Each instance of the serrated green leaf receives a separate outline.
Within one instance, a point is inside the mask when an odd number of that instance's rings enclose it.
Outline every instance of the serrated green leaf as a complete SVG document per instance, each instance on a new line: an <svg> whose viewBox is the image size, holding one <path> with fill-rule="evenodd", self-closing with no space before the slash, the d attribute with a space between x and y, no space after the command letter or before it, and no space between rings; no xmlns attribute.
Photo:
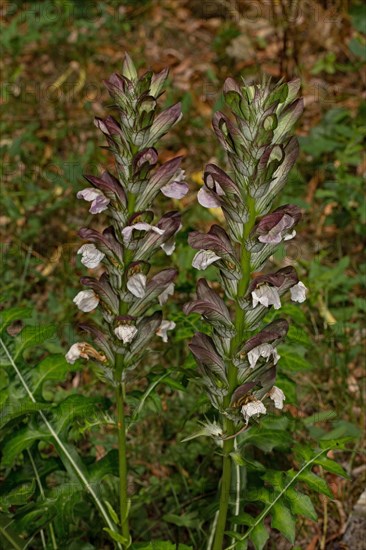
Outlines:
<svg viewBox="0 0 366 550"><path fill-rule="evenodd" d="M0 333L2 333L6 327L15 321L19 320L23 320L31 317L32 313L32 309L27 307L14 307L0 312Z"/></svg>
<svg viewBox="0 0 366 550"><path fill-rule="evenodd" d="M311 489L327 496L330 498L334 498L332 493L326 481L309 470L299 473L298 479L303 482Z"/></svg>
<svg viewBox="0 0 366 550"><path fill-rule="evenodd" d="M264 521L262 521L256 525L251 533L250 537L254 545L255 549L256 550L261 550L265 547L266 543L269 538L269 534L264 524Z"/></svg>
<svg viewBox="0 0 366 550"><path fill-rule="evenodd" d="M45 403L33 403L30 399L26 397L16 402L10 402L2 409L0 417L0 427L1 429L5 427L5 425L13 420L17 420L23 416L31 414L38 411L43 410L49 409L52 405Z"/></svg>
<svg viewBox="0 0 366 550"><path fill-rule="evenodd" d="M291 488L286 491L286 499L288 500L292 513L297 515L301 515L310 519L316 521L318 517L313 504L309 496L302 493L297 490Z"/></svg>
<svg viewBox="0 0 366 550"><path fill-rule="evenodd" d="M248 526L252 526L255 520L251 515L245 512L243 512L231 518L231 522L234 524L240 524Z"/></svg>
<svg viewBox="0 0 366 550"><path fill-rule="evenodd" d="M32 390L35 397L41 393L44 382L51 380L63 381L70 370L70 366L63 355L58 354L56 355L49 355L44 359L31 371L32 383ZM72 370L76 370L74 366Z"/></svg>
<svg viewBox="0 0 366 550"><path fill-rule="evenodd" d="M296 352L288 351L285 347L279 346L279 350L281 358L280 360L281 368L288 371L293 372L297 372L301 371L310 370L316 367L298 354L294 353Z"/></svg>
<svg viewBox="0 0 366 550"><path fill-rule="evenodd" d="M14 357L15 362L21 354L22 354L24 350L42 344L46 340L50 338L54 335L55 331L55 325L47 325L45 326L28 326L24 328L21 332L16 338L16 345Z"/></svg>
<svg viewBox="0 0 366 550"><path fill-rule="evenodd" d="M288 508L284 504L282 501L278 501L272 508L272 519L271 523L272 527L278 530L293 544L295 539L295 531L296 523L295 519Z"/></svg>
<svg viewBox="0 0 366 550"><path fill-rule="evenodd" d="M267 482L273 486L276 490L280 491L285 487L286 483L285 479L284 478L284 473L283 471L275 470L271 470L267 469L264 475L261 476L263 480Z"/></svg>
<svg viewBox="0 0 366 550"><path fill-rule="evenodd" d="M349 474L345 471L343 467L335 461L326 457L327 456L323 456L315 460L315 464L321 465L325 470L329 472L337 475L346 479L350 479L350 478Z"/></svg>
<svg viewBox="0 0 366 550"><path fill-rule="evenodd" d="M73 426L77 420L88 419L92 418L98 413L99 407L104 400L102 397L89 397L77 394L75 395L70 395L58 405L54 412L56 421L55 426L56 431L58 434L65 433Z"/></svg>
<svg viewBox="0 0 366 550"><path fill-rule="evenodd" d="M27 503L34 493L36 487L34 478L30 483L24 483L17 486L13 489L7 493L0 496L0 509L6 509L15 505L19 506Z"/></svg>
<svg viewBox="0 0 366 550"><path fill-rule="evenodd" d="M2 465L5 467L11 467L18 455L22 453L25 450L30 448L35 441L46 440L49 438L49 433L30 426L27 426L18 430L13 434L6 438L2 448Z"/></svg>

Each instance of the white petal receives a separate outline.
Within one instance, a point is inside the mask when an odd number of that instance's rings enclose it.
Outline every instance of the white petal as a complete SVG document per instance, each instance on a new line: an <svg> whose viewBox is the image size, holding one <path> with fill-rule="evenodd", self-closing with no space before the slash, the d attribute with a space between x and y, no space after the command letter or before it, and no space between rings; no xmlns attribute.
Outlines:
<svg viewBox="0 0 366 550"><path fill-rule="evenodd" d="M246 422L248 422L250 417L259 415L260 414L266 414L266 408L261 401L257 400L253 400L255 401L251 401L245 405L243 405L241 411L243 415Z"/></svg>
<svg viewBox="0 0 366 550"><path fill-rule="evenodd" d="M124 344L129 343L133 340L137 333L138 332L136 327L131 325L121 325L117 327L116 327L114 331L118 339L122 340Z"/></svg>
<svg viewBox="0 0 366 550"><path fill-rule="evenodd" d="M161 337L163 341L163 342L167 343L168 341L167 331L172 330L174 329L176 325L174 321L163 320L159 328L156 332L157 336Z"/></svg>
<svg viewBox="0 0 366 550"><path fill-rule="evenodd" d="M169 296L174 294L174 290L175 286L174 283L170 283L166 289L159 295L158 300L160 305L163 306L167 301L169 297Z"/></svg>
<svg viewBox="0 0 366 550"><path fill-rule="evenodd" d="M87 267L91 268L95 268L98 266L105 256L105 254L99 251L94 244L83 244L77 252L77 254L82 254L81 263Z"/></svg>
<svg viewBox="0 0 366 550"><path fill-rule="evenodd" d="M307 288L300 280L297 284L290 288L291 300L297 302L301 303L305 301L306 299Z"/></svg>
<svg viewBox="0 0 366 550"><path fill-rule="evenodd" d="M211 193L204 188L206 187L202 187L199 191L197 195L197 199L199 203L202 206L206 208L213 208L220 207L221 205L219 201L214 195L215 194Z"/></svg>
<svg viewBox="0 0 366 550"><path fill-rule="evenodd" d="M91 206L89 210L90 213L95 215L104 211L107 209L110 202L110 199L109 199L102 194L96 197L92 202Z"/></svg>
<svg viewBox="0 0 366 550"><path fill-rule="evenodd" d="M249 363L251 368L254 368L260 356L261 357L266 358L268 362L268 360L272 354L274 363L275 365L280 357L275 347L267 343L258 345L247 353Z"/></svg>
<svg viewBox="0 0 366 550"><path fill-rule="evenodd" d="M275 310L281 307L280 297L278 291L276 287L272 287L266 284L262 284L254 290L252 292L253 307L254 309L257 305L259 303L266 307L273 305Z"/></svg>
<svg viewBox="0 0 366 550"><path fill-rule="evenodd" d="M203 270L216 261L221 259L220 257L216 255L213 251L209 250L199 250L193 259L192 264L193 267L199 270Z"/></svg>
<svg viewBox="0 0 366 550"><path fill-rule="evenodd" d="M293 230L292 232L285 235L284 237L284 241L290 240L294 238L296 235L296 230Z"/></svg>
<svg viewBox="0 0 366 550"><path fill-rule="evenodd" d="M127 282L127 287L130 292L136 297L139 298L143 298L145 294L146 286L146 277L143 273L138 273L131 276Z"/></svg>
<svg viewBox="0 0 366 550"><path fill-rule="evenodd" d="M281 389L275 386L273 386L268 395L274 402L276 408L281 409L283 408L283 402L286 398L285 395Z"/></svg>
<svg viewBox="0 0 366 550"><path fill-rule="evenodd" d="M130 226L126 226L122 231L123 240L126 247L129 243L131 239L133 230L145 231L149 231L151 230L161 235L165 231L161 229L150 224L143 222L139 222Z"/></svg>
<svg viewBox="0 0 366 550"><path fill-rule="evenodd" d="M73 300L73 301L81 311L85 312L89 312L93 310L98 306L99 302L99 297L93 290L89 289L89 290L82 291L77 294Z"/></svg>
<svg viewBox="0 0 366 550"><path fill-rule="evenodd" d="M170 242L166 242L159 246L161 247L161 248L166 254L168 256L172 255L175 249L176 245L174 241Z"/></svg>
<svg viewBox="0 0 366 550"><path fill-rule="evenodd" d="M93 188L85 188L77 193L77 195L76 195L78 199L83 199L89 202L90 202L94 200L99 196L104 194L100 191Z"/></svg>
<svg viewBox="0 0 366 550"><path fill-rule="evenodd" d="M176 180L172 182L167 184L160 189L162 193L166 196L170 198L180 199L182 198L188 193L189 189L188 185L184 182L180 182Z"/></svg>
<svg viewBox="0 0 366 550"><path fill-rule="evenodd" d="M66 353L65 357L66 361L70 364L74 364L76 360L80 358L81 354L80 347L80 345L81 344L77 343L72 345L67 353Z"/></svg>

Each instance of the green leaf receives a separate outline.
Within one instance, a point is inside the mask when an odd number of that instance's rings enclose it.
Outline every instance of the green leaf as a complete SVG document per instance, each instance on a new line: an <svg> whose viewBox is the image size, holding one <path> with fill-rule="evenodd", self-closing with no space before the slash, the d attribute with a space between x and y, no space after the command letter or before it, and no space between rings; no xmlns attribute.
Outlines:
<svg viewBox="0 0 366 550"><path fill-rule="evenodd" d="M197 526L198 521L197 516L197 512L193 512L191 513L187 513L183 515L179 516L175 514L165 514L162 519L168 523L172 523L180 527L188 527L186 528Z"/></svg>
<svg viewBox="0 0 366 550"><path fill-rule="evenodd" d="M12 322L29 318L32 314L32 309L27 307L14 307L0 312L0 333L2 333L6 327L10 325Z"/></svg>
<svg viewBox="0 0 366 550"><path fill-rule="evenodd" d="M271 523L272 527L278 530L293 544L295 539L295 531L296 523L295 519L288 508L284 505L282 501L278 501L272 508L272 519Z"/></svg>
<svg viewBox="0 0 366 550"><path fill-rule="evenodd" d="M17 506L22 505L27 503L34 493L36 487L34 478L30 483L24 483L17 486L8 493L0 496L0 508L7 509L11 506Z"/></svg>
<svg viewBox="0 0 366 550"><path fill-rule="evenodd" d="M330 459L325 456L322 456L315 460L315 464L321 465L325 470L329 472L337 475L346 479L350 479L350 475L346 472L342 466L333 460Z"/></svg>
<svg viewBox="0 0 366 550"><path fill-rule="evenodd" d="M241 443L245 445L248 444L254 445L265 452L271 452L274 448L278 448L287 449L292 443L292 438L290 434L286 432L273 430L273 431L265 429L257 432L250 430L245 437Z"/></svg>
<svg viewBox="0 0 366 550"><path fill-rule="evenodd" d="M193 548L184 544L179 544L178 547L175 543L164 541L152 541L145 543L136 543L132 545L131 550L193 550Z"/></svg>
<svg viewBox="0 0 366 550"><path fill-rule="evenodd" d="M291 351L287 351L286 346L279 346L279 350L281 358L280 361L281 368L288 371L295 372L310 370L316 367L301 356Z"/></svg>
<svg viewBox="0 0 366 550"><path fill-rule="evenodd" d="M42 431L30 426L27 426L18 430L13 434L6 438L4 445L3 443L2 451L3 455L1 464L5 467L11 467L18 455L22 453L25 450L30 448L36 441L45 440L49 438L49 433Z"/></svg>
<svg viewBox="0 0 366 550"><path fill-rule="evenodd" d="M77 394L75 395L70 395L60 403L55 411L55 419L56 417L55 429L58 434L65 434L70 428L75 426L75 422L84 418L89 419L97 414L99 409L98 405L99 405L105 400L100 397L89 397Z"/></svg>
<svg viewBox="0 0 366 550"><path fill-rule="evenodd" d="M320 411L304 419L303 420L303 424L306 426L310 426L315 424L319 422L325 422L331 420L332 420L337 417L336 411L332 411L328 410L330 411Z"/></svg>
<svg viewBox="0 0 366 550"><path fill-rule="evenodd" d="M18 550L23 550L28 546L27 541L21 539L14 529L14 524L9 526L9 518L7 514L0 513L0 543L3 543L2 549L3 548Z"/></svg>
<svg viewBox="0 0 366 550"><path fill-rule="evenodd" d="M106 475L111 474L117 477L119 475L118 464L118 453L117 449L111 449L105 456L88 467L90 480L92 482L97 482L104 478Z"/></svg>
<svg viewBox="0 0 366 550"><path fill-rule="evenodd" d="M264 524L264 521L262 521L256 525L251 533L250 537L254 545L255 549L256 550L262 550L265 546L266 543L269 538L269 534Z"/></svg>
<svg viewBox="0 0 366 550"><path fill-rule="evenodd" d="M70 370L70 366L63 355L58 354L56 355L49 355L44 359L31 371L32 383L32 390L35 397L41 393L44 382L51 380L63 381ZM75 370L75 367L71 367Z"/></svg>
<svg viewBox="0 0 366 550"><path fill-rule="evenodd" d="M26 397L15 402L10 402L5 406L1 412L0 421L0 427L1 429L5 427L5 425L13 420L17 420L23 416L31 414L38 411L43 410L49 409L51 405L44 403L36 403L32 402L29 398Z"/></svg>
<svg viewBox="0 0 366 550"><path fill-rule="evenodd" d="M16 341L16 348L14 358L15 362L18 357L22 354L25 349L42 344L46 340L53 336L55 332L55 325L47 325L45 326L28 326L23 329L21 333L17 336Z"/></svg>
<svg viewBox="0 0 366 550"><path fill-rule="evenodd" d="M311 489L315 491L325 495L332 499L334 498L332 493L328 485L325 480L321 478L309 470L301 473L298 477L299 481L303 482Z"/></svg>
<svg viewBox="0 0 366 550"><path fill-rule="evenodd" d="M113 540L120 543L124 545L126 545L128 542L127 538L109 528L104 527L103 530L107 532L112 539Z"/></svg>
<svg viewBox="0 0 366 550"><path fill-rule="evenodd" d="M116 525L120 525L120 521L118 516L116 512L112 506L107 500L104 501L106 505L112 519L115 523Z"/></svg>
<svg viewBox="0 0 366 550"><path fill-rule="evenodd" d="M318 517L313 504L309 496L302 493L297 490L291 488L286 491L286 497L289 503L292 513L297 515L301 515L310 519L316 521Z"/></svg>

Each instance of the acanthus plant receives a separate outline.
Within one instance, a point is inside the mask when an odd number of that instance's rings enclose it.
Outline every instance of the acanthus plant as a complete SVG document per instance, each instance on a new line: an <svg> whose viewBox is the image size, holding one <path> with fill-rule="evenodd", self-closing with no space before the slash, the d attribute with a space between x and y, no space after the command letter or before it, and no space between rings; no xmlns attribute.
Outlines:
<svg viewBox="0 0 366 550"><path fill-rule="evenodd" d="M230 169L229 174L214 164L208 164L204 174L204 185L198 194L198 203L207 208L221 208L226 222L226 229L214 223L207 234L195 231L189 235L189 245L198 251L193 260L193 267L201 271L211 265L216 267L223 292L216 293L202 277L197 284L197 298L184 306L186 315L192 312L201 314L210 327L210 334L196 333L189 346L197 361L199 372L212 404L219 412L219 421L207 424L204 432L222 444L223 464L219 508L214 529L213 550L222 550L225 546L225 531L229 529L227 518L229 510L233 461L237 438L257 419L268 412L270 405L282 410L285 396L282 390L275 385L279 356L276 347L285 337L289 327L286 319L277 319L263 327L263 319L270 308L280 309L282 296L289 290L292 301L303 302L306 296L306 286L299 280L294 268L288 265L274 272L262 273L267 260L283 242L295 236L295 227L301 216L300 210L296 205L287 204L271 211L272 206L285 184L289 173L298 155L298 141L292 134L294 125L303 111L303 101L296 98L300 85L299 79L273 87L267 82L257 85L240 85L229 77L224 84L224 100L231 112L230 117L218 111L214 116L213 127L221 145L227 153Z"/></svg>
<svg viewBox="0 0 366 550"><path fill-rule="evenodd" d="M80 326L94 341L94 346L87 342L75 342L65 356L71 365L79 358L95 360L106 380L114 386L116 394L120 485L120 532L106 528L112 538L125 548L130 547L131 541L128 521L129 505L127 486L125 399L125 384L128 373L137 367L147 352L147 347L155 334L167 342L167 332L175 327L174 322L162 318L161 307L174 292L175 269L168 268L150 275L150 260L162 249L169 257L174 251L174 238L181 225L179 213L172 210L157 220L151 206L159 193L171 198L181 199L189 190L180 167L181 157L174 158L157 167L158 155L154 145L181 118L181 106L177 104L157 114L156 109L168 72L164 70L157 74L147 72L139 78L131 60L126 54L122 74L113 74L106 84L119 115L118 121L109 115L105 120L97 118L96 125L104 134L115 160L116 176L106 172L99 176L91 175L84 176L91 186L78 192L77 197L89 202L91 214L103 213L108 219L110 225L102 232L83 227L78 233L86 242L78 251L85 266L103 272L99 277L83 277L80 282L87 287L75 296L74 302L82 312L91 312L98 308L102 316L102 323L84 324Z"/></svg>

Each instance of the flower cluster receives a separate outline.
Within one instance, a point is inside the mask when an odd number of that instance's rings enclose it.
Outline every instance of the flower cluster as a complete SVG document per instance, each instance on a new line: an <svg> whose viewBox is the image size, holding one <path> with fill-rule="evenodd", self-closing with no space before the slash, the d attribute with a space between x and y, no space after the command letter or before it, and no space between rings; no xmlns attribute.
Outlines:
<svg viewBox="0 0 366 550"><path fill-rule="evenodd" d="M230 117L220 112L216 113L213 120L214 131L227 154L231 172L227 173L214 164L208 164L204 174L204 185L198 193L198 202L206 208L221 207L226 223L226 229L214 224L207 233L194 232L189 235L190 246L197 251L192 263L196 269L203 270L212 264L217 268L223 291L218 293L209 286L205 279L199 279L197 285L197 298L184 306L185 314L193 312L201 314L211 327L211 334L196 333L190 345L212 403L225 418L236 424L266 413L266 400L273 401L275 407L282 409L285 397L282 391L274 385L279 354L276 347L284 338L288 330L288 322L280 318L262 328L262 320L270 308L280 309L282 296L289 290L292 301L304 302L307 288L299 280L294 267L285 267L272 273L260 273L267 260L283 242L296 237L295 227L301 216L300 208L289 203L271 211L271 207L284 185L298 154L297 140L292 134L293 126L303 111L302 99L296 99L300 84L299 79L271 88L270 83L250 86L237 84L231 77L224 84L225 102L232 112ZM228 307L222 296L223 292L233 308Z"/></svg>
<svg viewBox="0 0 366 550"><path fill-rule="evenodd" d="M153 145L181 118L181 106L177 104L157 114L155 109L167 76L167 69L159 73L147 72L139 78L131 60L126 54L122 74L113 74L106 84L119 115L118 121L110 115L105 119L96 118L96 125L102 132L115 159L115 176L107 171L98 176L90 175L85 176L89 186L77 193L77 197L90 203L89 212L94 215L102 213L109 219L109 226L101 232L88 228L81 228L79 236L87 242L78 249L82 264L102 275L98 277L83 277L80 282L87 288L75 295L74 302L81 311L90 312L99 308L103 318L102 325L80 325L93 338L96 348L84 342L74 344L66 355L67 362L74 363L79 357L92 358L97 361L107 378L119 385L125 370L134 368L146 353L148 343L155 334L167 343L167 332L175 327L174 322L162 319L161 310L151 314L147 311L157 302L162 306L174 292L175 269L165 269L150 276L150 260L160 249L168 256L174 252L174 239L181 226L179 213L170 211L156 221L151 207L154 200L160 192L167 197L180 199L187 193L188 187L184 180L184 172L180 169L181 158L177 157L157 167L159 155Z"/></svg>

